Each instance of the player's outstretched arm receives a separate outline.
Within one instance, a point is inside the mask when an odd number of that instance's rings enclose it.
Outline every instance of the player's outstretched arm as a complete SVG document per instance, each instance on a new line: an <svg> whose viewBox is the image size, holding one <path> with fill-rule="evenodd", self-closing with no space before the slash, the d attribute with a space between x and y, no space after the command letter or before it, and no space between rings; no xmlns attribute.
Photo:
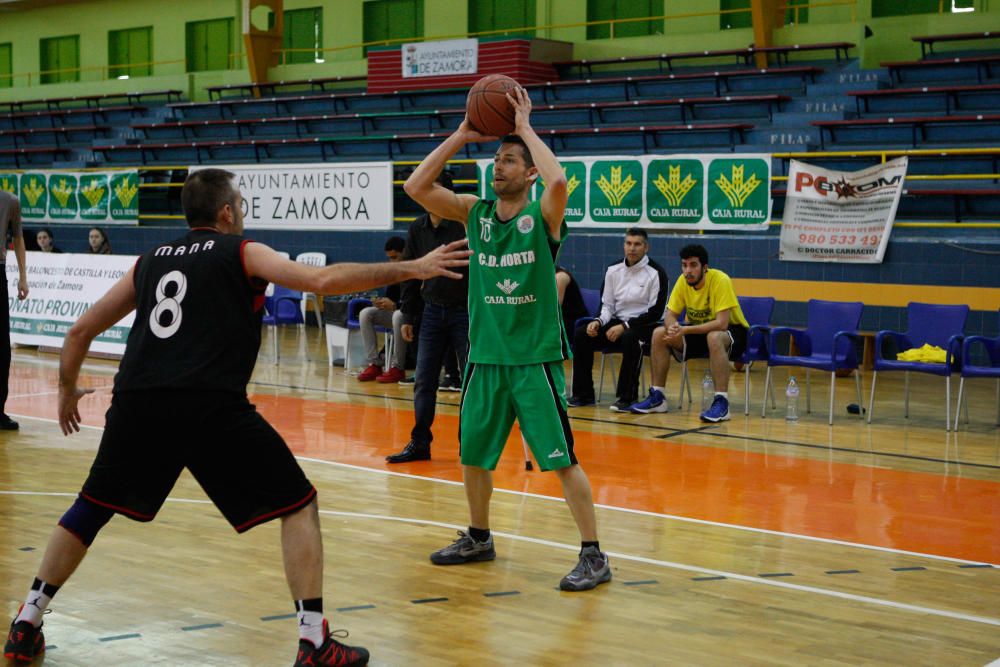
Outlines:
<svg viewBox="0 0 1000 667"><path fill-rule="evenodd" d="M94 390L77 387L80 368L93 339L123 318L136 307L136 294L134 286L134 266L71 327L65 338L60 357L58 412L60 426L65 436L78 431L81 418L78 408L78 400Z"/></svg>
<svg viewBox="0 0 1000 667"><path fill-rule="evenodd" d="M466 143L477 142L494 141L497 137L487 137L474 130L466 117L457 130L429 154L411 174L403 186L408 195L429 213L465 224L468 213L478 200L476 196L465 194L457 194L439 185L435 181L448 162Z"/></svg>
<svg viewBox="0 0 1000 667"><path fill-rule="evenodd" d="M559 239L568 197L567 183L565 174L557 158L545 142L540 139L530 124L531 101L526 89L519 87L512 93L507 93L508 100L515 110L515 133L523 139L531 154L533 162L545 184L545 188L540 201L541 211L551 236L555 239Z"/></svg>
<svg viewBox="0 0 1000 667"><path fill-rule="evenodd" d="M259 243L248 243L244 251L244 261L246 270L249 275L294 289L319 294L343 294L371 289L411 279L423 280L441 276L458 280L464 276L454 270L468 265L471 253L464 238L436 249L420 258L406 261L365 264L361 263L340 263L318 268L291 261L267 246Z"/></svg>

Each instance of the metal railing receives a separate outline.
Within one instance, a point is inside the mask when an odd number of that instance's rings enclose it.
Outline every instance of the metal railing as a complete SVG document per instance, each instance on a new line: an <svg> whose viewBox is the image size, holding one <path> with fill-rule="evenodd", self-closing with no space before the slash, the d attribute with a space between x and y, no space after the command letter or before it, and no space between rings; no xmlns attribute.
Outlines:
<svg viewBox="0 0 1000 667"><path fill-rule="evenodd" d="M555 24L546 24L473 32L468 32L440 35L386 39L318 49L314 47L297 49L279 49L284 64L285 54L294 52L327 53L407 43L478 37L508 36L536 32L603 26L609 26L611 40L616 38L615 31L616 26L651 21L668 21L738 14L747 14L753 11L749 8L657 15L653 16ZM825 2L798 5L794 8L838 6L851 6L851 22L856 21L858 0L832 0Z"/></svg>
<svg viewBox="0 0 1000 667"><path fill-rule="evenodd" d="M13 85L19 79L25 79L24 86L29 87L35 85L46 85L60 83L70 83L79 82L79 78L73 81L56 81L46 82L42 80L47 76L56 75L67 73L78 73L97 71L101 72L101 79L113 80L122 77L118 73L112 74L113 71L126 71L136 68L150 67L150 72L146 74L136 75L136 78L147 76L153 76L153 67L156 66L186 63L186 59L168 60L80 67L43 70L33 72L17 73L6 75L0 75L0 81L10 81Z"/></svg>
<svg viewBox="0 0 1000 667"><path fill-rule="evenodd" d="M276 49L282 65L287 64L288 54L295 53L323 54L397 44L474 37L508 36L533 32L604 26L609 26L610 39L616 39L615 30L617 26L650 21L669 21L696 18L751 13L751 8L734 9L659 15L643 17L529 26L473 32L377 40L341 46L317 48ZM82 72L98 70L103 72L102 78L117 78L110 75L110 70L137 67L184 63L187 72L187 59L57 69L0 75L0 81L16 82L19 78L25 78L27 86L37 85L44 76L69 72ZM825 2L812 2L797 4L788 3L779 5L778 10L783 13L793 10L792 25L799 25L800 10L818 8L843 6L851 8L850 22L856 22L858 17L858 0L829 0ZM228 53L228 69L240 69L245 61L245 52ZM952 0L938 0L938 13L952 13ZM314 54L314 63L326 62L325 56L317 58Z"/></svg>

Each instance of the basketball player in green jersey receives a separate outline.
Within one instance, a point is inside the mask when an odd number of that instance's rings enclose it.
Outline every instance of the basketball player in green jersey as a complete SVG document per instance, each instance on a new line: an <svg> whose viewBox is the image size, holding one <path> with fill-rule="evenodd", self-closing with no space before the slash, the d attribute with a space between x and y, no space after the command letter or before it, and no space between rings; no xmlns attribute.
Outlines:
<svg viewBox="0 0 1000 667"><path fill-rule="evenodd" d="M493 489L492 475L516 418L541 470L555 470L563 486L564 494L582 537L578 565L560 581L560 589L572 591L588 590L612 579L607 555L600 551L590 482L576 460L566 408L563 361L571 356L563 326L555 279L555 259L567 232L564 211L568 197L566 177L556 157L532 129L529 120L532 102L520 86L507 96L516 111L514 134L503 138L494 158L494 201L452 192L436 184L435 178L463 145L497 140L477 133L466 118L457 130L423 160L405 183L405 192L429 212L447 219L465 221L470 248L474 254L469 263L469 361L464 380L459 433L461 463L471 518L468 532L460 531L458 541L430 555L433 564L448 565L491 560L497 557L489 527L489 504ZM541 176L546 186L540 200L528 202L531 185Z"/></svg>

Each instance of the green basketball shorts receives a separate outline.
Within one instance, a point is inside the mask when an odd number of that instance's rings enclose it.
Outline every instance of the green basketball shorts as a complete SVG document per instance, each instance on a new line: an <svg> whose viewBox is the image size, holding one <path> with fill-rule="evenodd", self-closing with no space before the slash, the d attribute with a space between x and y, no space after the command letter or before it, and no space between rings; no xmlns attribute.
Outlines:
<svg viewBox="0 0 1000 667"><path fill-rule="evenodd" d="M461 404L459 437L461 464L491 470L495 469L512 428L515 418L541 470L554 470L576 464L573 437L566 410L564 370L561 361L525 365L501 365L470 363L467 368Z"/></svg>

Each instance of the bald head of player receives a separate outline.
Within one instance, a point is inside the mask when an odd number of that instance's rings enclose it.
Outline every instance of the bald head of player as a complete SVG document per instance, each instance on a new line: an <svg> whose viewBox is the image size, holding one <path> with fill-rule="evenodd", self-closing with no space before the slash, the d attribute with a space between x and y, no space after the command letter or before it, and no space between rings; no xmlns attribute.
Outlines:
<svg viewBox="0 0 1000 667"><path fill-rule="evenodd" d="M243 200L236 183L236 174L225 170L210 168L190 173L185 181L181 194L182 207L189 227L213 227L224 233L243 234Z"/></svg>

